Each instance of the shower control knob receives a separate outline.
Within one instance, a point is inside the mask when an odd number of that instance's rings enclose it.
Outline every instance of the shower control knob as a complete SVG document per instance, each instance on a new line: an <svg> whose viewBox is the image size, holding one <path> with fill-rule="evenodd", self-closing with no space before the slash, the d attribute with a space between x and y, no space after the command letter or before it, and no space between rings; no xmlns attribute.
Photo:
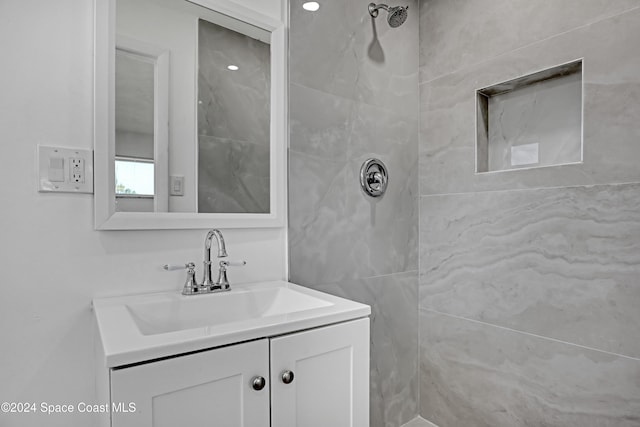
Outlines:
<svg viewBox="0 0 640 427"><path fill-rule="evenodd" d="M360 170L360 184L365 194L371 197L381 197L386 191L389 179L388 171L385 164L381 160L372 158L365 161Z"/></svg>
<svg viewBox="0 0 640 427"><path fill-rule="evenodd" d="M367 181L373 190L379 191L381 188L383 181L383 177L381 173L379 172L373 172L368 175L367 180Z"/></svg>
<svg viewBox="0 0 640 427"><path fill-rule="evenodd" d="M288 370L287 370L283 372L281 377L283 383L288 384L292 383L294 379L294 374L292 371Z"/></svg>
<svg viewBox="0 0 640 427"><path fill-rule="evenodd" d="M266 385L266 381L264 377L260 376L255 376L251 381L252 388L257 391L258 391L262 390L265 386Z"/></svg>

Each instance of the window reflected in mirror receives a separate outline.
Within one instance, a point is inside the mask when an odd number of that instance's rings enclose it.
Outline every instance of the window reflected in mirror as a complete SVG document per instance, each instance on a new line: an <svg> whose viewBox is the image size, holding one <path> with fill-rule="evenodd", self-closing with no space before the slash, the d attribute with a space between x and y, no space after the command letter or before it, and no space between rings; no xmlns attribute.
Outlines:
<svg viewBox="0 0 640 427"><path fill-rule="evenodd" d="M135 196L154 197L154 166L153 161L143 161L136 159L124 159L116 157L115 166L115 190L117 196Z"/></svg>

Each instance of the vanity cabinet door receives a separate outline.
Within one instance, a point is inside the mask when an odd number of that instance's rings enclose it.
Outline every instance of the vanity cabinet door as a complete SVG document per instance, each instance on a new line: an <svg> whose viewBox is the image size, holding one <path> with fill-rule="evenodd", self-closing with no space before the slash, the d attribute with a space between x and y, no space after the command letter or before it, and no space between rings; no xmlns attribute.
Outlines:
<svg viewBox="0 0 640 427"><path fill-rule="evenodd" d="M272 427L369 427L369 318L282 336L271 340L271 377Z"/></svg>
<svg viewBox="0 0 640 427"><path fill-rule="evenodd" d="M122 369L114 369L111 373L111 399L113 405L135 403L135 412L112 412L112 427L174 427L178 426L199 427L269 427L269 343L267 339L251 342L163 360ZM254 389L252 381L257 375L265 378L265 384L261 390Z"/></svg>

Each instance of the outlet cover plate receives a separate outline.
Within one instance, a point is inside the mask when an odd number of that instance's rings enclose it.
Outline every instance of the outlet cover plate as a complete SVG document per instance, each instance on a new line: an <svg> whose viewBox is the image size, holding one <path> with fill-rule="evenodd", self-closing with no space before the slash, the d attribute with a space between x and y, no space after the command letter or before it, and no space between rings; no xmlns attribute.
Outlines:
<svg viewBox="0 0 640 427"><path fill-rule="evenodd" d="M37 151L38 165L38 192L57 192L86 193L91 194L94 192L93 187L93 151L90 150L38 145ZM83 182L74 182L72 179L73 174L72 169L72 159L82 159L84 164L82 173Z"/></svg>

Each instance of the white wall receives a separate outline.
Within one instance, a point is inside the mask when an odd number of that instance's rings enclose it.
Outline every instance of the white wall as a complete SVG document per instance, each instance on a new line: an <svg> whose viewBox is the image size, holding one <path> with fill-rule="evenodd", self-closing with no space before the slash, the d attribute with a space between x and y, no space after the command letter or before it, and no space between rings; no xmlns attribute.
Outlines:
<svg viewBox="0 0 640 427"><path fill-rule="evenodd" d="M232 0L233 2L266 15L270 16L278 20L283 20L283 14L286 9L285 7L287 0Z"/></svg>
<svg viewBox="0 0 640 427"><path fill-rule="evenodd" d="M92 100L93 8L90 0L59 0L52 2L33 0L1 0L0 5L0 50L3 54L0 70L0 144L3 163L0 168L2 209L0 215L0 401L22 401L73 404L94 401L93 319L89 303L94 296L179 289L183 280L183 272L164 273L159 266L167 262L201 261L204 231L151 231L99 232L93 230L93 199L91 195L41 194L36 191L36 144L45 144L84 148L92 148ZM266 230L224 230L231 258L245 258L248 266L230 271L230 278L237 283L286 277L285 229ZM92 418L75 415L24 414L11 417L0 413L0 426L92 426Z"/></svg>

